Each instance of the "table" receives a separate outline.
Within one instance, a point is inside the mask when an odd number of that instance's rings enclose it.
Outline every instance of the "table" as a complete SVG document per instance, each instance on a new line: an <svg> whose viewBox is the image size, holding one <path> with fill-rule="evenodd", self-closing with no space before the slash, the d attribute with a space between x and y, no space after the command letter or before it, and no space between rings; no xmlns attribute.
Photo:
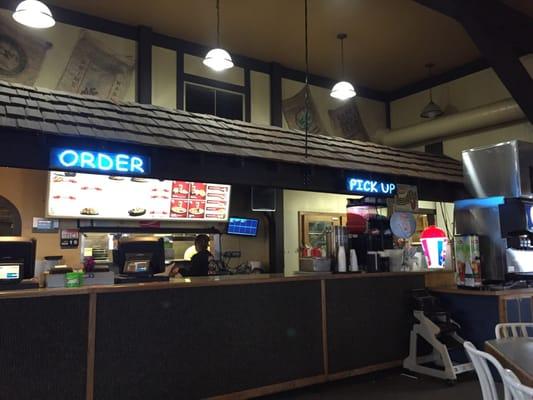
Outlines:
<svg viewBox="0 0 533 400"><path fill-rule="evenodd" d="M489 340L485 342L485 350L496 358L504 367L513 371L518 377L522 383L533 388L533 338L515 337L517 338L510 338Z"/></svg>

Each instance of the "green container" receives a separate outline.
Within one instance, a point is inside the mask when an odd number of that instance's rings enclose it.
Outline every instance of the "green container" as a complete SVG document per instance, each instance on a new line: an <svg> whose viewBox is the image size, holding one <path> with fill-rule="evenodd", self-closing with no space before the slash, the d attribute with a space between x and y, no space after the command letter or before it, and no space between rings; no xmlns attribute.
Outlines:
<svg viewBox="0 0 533 400"><path fill-rule="evenodd" d="M83 272L70 272L65 274L65 287L69 288L76 287L81 287L83 283Z"/></svg>

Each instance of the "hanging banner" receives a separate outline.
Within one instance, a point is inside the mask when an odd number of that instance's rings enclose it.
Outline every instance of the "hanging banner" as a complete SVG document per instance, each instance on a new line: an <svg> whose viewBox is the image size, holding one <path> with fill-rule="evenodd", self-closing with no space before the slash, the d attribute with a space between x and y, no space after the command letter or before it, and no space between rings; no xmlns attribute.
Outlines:
<svg viewBox="0 0 533 400"><path fill-rule="evenodd" d="M305 119L306 112L305 103L305 87L294 96L283 100L282 105L283 114L287 122L289 128L304 131L306 122ZM308 93L308 101L309 105L307 114L308 132L312 134L317 134L325 132L319 115L311 95L310 90Z"/></svg>
<svg viewBox="0 0 533 400"><path fill-rule="evenodd" d="M91 36L88 32L83 31L72 53L69 61L63 73L57 86L57 89L86 95L92 95L107 99L123 99L130 84L132 78L134 66L134 55L128 56L127 62L125 57L120 57L105 48L105 44Z"/></svg>
<svg viewBox="0 0 533 400"><path fill-rule="evenodd" d="M347 139L365 141L370 141L369 136L364 126L355 100L353 98L345 104L335 109L328 111L331 122L336 135Z"/></svg>
<svg viewBox="0 0 533 400"><path fill-rule="evenodd" d="M40 72L46 52L52 47L52 44L36 36L31 29L24 28L10 17L1 15L0 18L0 79L9 82L14 82L30 86L34 85Z"/></svg>

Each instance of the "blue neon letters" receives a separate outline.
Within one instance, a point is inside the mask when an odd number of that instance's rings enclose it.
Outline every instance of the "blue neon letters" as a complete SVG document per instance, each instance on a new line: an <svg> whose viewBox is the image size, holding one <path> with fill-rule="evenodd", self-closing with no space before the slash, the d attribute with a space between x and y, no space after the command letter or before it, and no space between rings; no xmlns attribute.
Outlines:
<svg viewBox="0 0 533 400"><path fill-rule="evenodd" d="M396 193L397 185L394 183L390 183L372 180L362 179L361 178L351 178L347 178L347 189L349 192L379 196L392 196Z"/></svg>
<svg viewBox="0 0 533 400"><path fill-rule="evenodd" d="M111 173L135 175L145 175L149 173L150 166L148 157L121 153L113 153L97 152L66 148L53 148L51 152L50 168L57 169L79 171L107 172Z"/></svg>

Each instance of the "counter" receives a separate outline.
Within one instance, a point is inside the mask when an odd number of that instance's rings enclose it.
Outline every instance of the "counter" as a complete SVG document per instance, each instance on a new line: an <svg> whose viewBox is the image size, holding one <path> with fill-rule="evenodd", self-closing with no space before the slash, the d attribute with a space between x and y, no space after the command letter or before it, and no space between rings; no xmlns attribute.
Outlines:
<svg viewBox="0 0 533 400"><path fill-rule="evenodd" d="M466 339L474 343L477 348L483 348L484 342L495 338L495 327L498 323L511 322L533 322L533 288L492 291L461 289L454 287L438 287L431 290L451 314L452 318L462 326L460 334Z"/></svg>
<svg viewBox="0 0 533 400"><path fill-rule="evenodd" d="M194 278L166 282L130 284L108 287L85 287L73 289L33 289L0 293L0 314L5 320L0 326L0 385L6 398L29 399L99 399L247 398L398 366L407 354L411 315L409 298L411 289L424 287L424 273L380 273L364 274L301 276L264 275Z"/></svg>

